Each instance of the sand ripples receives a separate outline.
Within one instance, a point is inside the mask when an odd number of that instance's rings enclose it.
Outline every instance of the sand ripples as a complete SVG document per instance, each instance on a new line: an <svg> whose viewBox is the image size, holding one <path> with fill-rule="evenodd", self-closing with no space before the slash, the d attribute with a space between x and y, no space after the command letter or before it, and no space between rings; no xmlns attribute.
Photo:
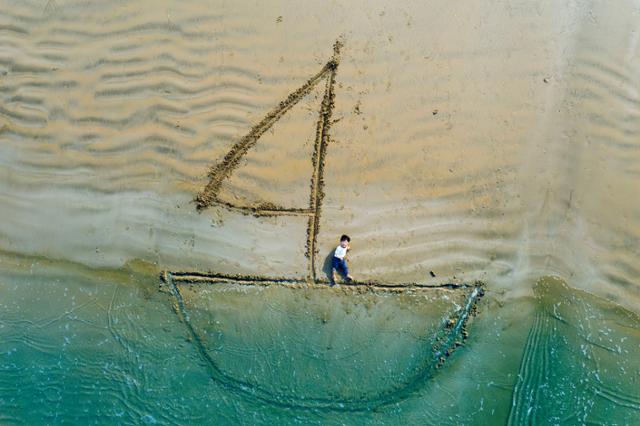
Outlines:
<svg viewBox="0 0 640 426"><path fill-rule="evenodd" d="M418 30L415 21L433 19L419 10L375 15L345 13L349 20L336 20L341 5L330 16L317 4L317 22L291 36L300 23L277 17L283 12L236 9L162 3L152 10L140 5L75 7L52 1L45 6L27 2L4 8L0 20L0 160L7 183L1 189L4 249L69 257L94 264L118 264L132 257L143 257L172 268L297 275L304 264L304 224L296 218L248 218L220 207L197 215L191 200L206 184L206 172L271 109L321 68L331 56L331 46L341 33L346 43L336 83L336 100L325 166L324 197L318 239L322 259L329 254L337 234L348 232L354 236L353 269L364 279L407 281L444 280L485 278L511 287L518 279L553 272L621 300L637 287L639 208L635 195L640 168L637 40L632 19L621 18L620 11L597 7L598 25L582 10L543 8L535 13L505 8L508 23L476 6L463 16L444 15L466 23L460 32L439 24ZM316 114L313 96L291 126L283 118L245 160L225 188L227 201L242 198L297 203L306 200L310 173L305 155L286 151L289 142L301 145L296 135L313 135ZM56 212L54 229L43 221L40 212ZM281 168L269 169L269 161L278 159ZM488 29L505 27L503 37ZM275 241L285 233L293 242ZM96 220L107 220L107 230Z"/></svg>
<svg viewBox="0 0 640 426"><path fill-rule="evenodd" d="M4 76L2 81L3 105L0 109L3 135L18 137L25 165L56 174L59 170L80 167L119 169L129 178L129 189L148 186L135 171L144 162L156 174L161 171L173 177L195 180L201 175L213 136L218 140L229 140L229 134L218 134L210 129L213 124L231 127L247 124L246 112L255 108L254 100L247 95L256 90L256 70L233 65L211 65L210 57L224 51L236 51L235 47L215 41L235 31L227 26L222 30L221 17L213 15L187 16L182 19L148 20L137 13L125 14L117 21L103 22L100 14L85 15L80 11L56 8L49 14L39 16L26 6L22 12L2 16L0 31L4 48L0 55L0 69ZM54 146L60 147L57 158L40 159L37 153L49 150Z"/></svg>

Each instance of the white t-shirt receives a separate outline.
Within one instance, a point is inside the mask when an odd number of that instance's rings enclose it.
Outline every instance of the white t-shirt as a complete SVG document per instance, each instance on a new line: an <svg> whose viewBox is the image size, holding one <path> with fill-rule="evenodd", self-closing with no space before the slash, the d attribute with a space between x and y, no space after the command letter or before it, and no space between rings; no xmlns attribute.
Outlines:
<svg viewBox="0 0 640 426"><path fill-rule="evenodd" d="M347 248L345 248L340 245L335 249L334 256L338 258L343 259L345 256L347 252Z"/></svg>

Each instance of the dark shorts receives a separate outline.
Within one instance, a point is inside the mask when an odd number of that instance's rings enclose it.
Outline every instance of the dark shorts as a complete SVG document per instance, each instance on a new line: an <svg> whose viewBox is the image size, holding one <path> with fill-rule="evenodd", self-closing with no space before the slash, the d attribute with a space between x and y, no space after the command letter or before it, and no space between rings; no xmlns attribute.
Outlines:
<svg viewBox="0 0 640 426"><path fill-rule="evenodd" d="M336 270L338 272L344 277L346 278L348 274L348 269L346 261L344 258L342 259L339 258L334 256L332 260L332 269Z"/></svg>

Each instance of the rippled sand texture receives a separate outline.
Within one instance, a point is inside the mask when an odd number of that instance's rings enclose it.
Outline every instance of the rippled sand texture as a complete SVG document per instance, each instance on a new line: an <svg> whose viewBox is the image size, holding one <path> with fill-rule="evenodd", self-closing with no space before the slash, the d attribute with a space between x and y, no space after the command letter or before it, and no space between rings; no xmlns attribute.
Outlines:
<svg viewBox="0 0 640 426"><path fill-rule="evenodd" d="M179 2L129 3L3 2L0 10L0 73L1 249L76 260L87 264L117 266L132 258L148 259L161 267L299 276L305 272L303 218L253 218L215 207L198 215L191 200L207 184L206 172L273 107L320 69L331 55L331 45L342 35L345 45L337 78L335 115L326 159L324 199L318 239L321 257L327 255L341 232L353 234L352 269L361 278L394 281L427 281L430 269L438 275L433 281L480 278L511 288L547 272L563 276L571 283L630 306L637 301L640 230L638 114L640 67L637 27L639 9L630 2L603 3L511 2L472 2L460 7L444 2L406 5L361 3L293 5ZM226 199L247 202L274 198L293 205L304 198L311 171L304 167L318 107L318 95L311 94L270 130L223 187Z"/></svg>

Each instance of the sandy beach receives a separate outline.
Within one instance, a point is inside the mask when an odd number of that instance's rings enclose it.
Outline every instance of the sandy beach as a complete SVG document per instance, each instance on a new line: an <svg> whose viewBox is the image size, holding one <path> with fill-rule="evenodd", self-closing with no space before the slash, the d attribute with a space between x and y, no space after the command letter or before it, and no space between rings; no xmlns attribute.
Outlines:
<svg viewBox="0 0 640 426"><path fill-rule="evenodd" d="M80 7L53 0L44 7L22 2L6 6L3 18L2 205L2 250L75 260L92 265L118 266L135 257L166 267L297 275L303 271L304 224L297 218L252 219L218 207L197 214L192 199L206 186L208 170L269 111L322 67L339 37L345 44L336 84L335 119L326 156L325 197L318 238L321 254L327 254L343 231L354 235L353 268L361 277L398 281L430 280L428 270L436 271L438 280L483 278L505 287L530 287L529 278L552 273L620 303L637 301L638 232L637 169L638 59L633 16L598 4L560 6L551 3L485 8L481 2L470 3L463 12L438 1L423 7L383 4L309 4L302 12L283 3L260 7L245 5L207 7L203 4L113 5L88 4ZM294 205L308 199L309 157L321 95L313 92L271 129L224 186L226 197L239 203L260 200Z"/></svg>
<svg viewBox="0 0 640 426"><path fill-rule="evenodd" d="M398 3L386 1L308 2L138 2L0 1L0 252L7 275L2 282L2 298L25 297L11 306L29 313L28 297L19 290L33 268L81 270L75 282L85 282L87 271L112 271L113 282L125 282L133 264L138 284L122 286L169 309L171 304L156 293L161 271L192 271L296 278L314 276L324 279L326 264L342 233L351 235L350 269L357 280L391 283L487 283L489 318L480 321L477 329L499 342L490 321L507 328L525 316L530 326L507 333L517 349L503 387L513 388L530 330L558 330L544 322L554 302L585 299L603 323L622 315L635 339L640 292L640 85L639 10L636 2L552 2L472 1L459 4L443 1ZM201 195L212 182L212 171L227 160L233 162L215 185L215 194L198 210ZM519 425L524 414L507 410L511 392L496 401L501 417ZM471 389L459 372L447 377L446 389ZM490 344L477 342L464 366L479 365L478 353ZM418 401L406 407L412 422L424 418ZM96 286L97 306L108 305L111 295ZM251 138L243 154L229 160L235 145ZM284 303L286 291L272 291L270 300ZM285 414L273 411L263 422L287 419ZM327 417L300 415L309 422L325 423ZM582 327L603 330L566 313ZM558 281L558 294L540 289ZM363 330L372 330L380 319L374 316ZM259 211L285 209L285 213L261 215ZM321 174L314 158L322 148ZM634 395L629 404L640 408L640 395ZM228 311L240 324L243 313ZM276 110L272 122L257 127ZM398 307L384 305L385 316Z"/></svg>

